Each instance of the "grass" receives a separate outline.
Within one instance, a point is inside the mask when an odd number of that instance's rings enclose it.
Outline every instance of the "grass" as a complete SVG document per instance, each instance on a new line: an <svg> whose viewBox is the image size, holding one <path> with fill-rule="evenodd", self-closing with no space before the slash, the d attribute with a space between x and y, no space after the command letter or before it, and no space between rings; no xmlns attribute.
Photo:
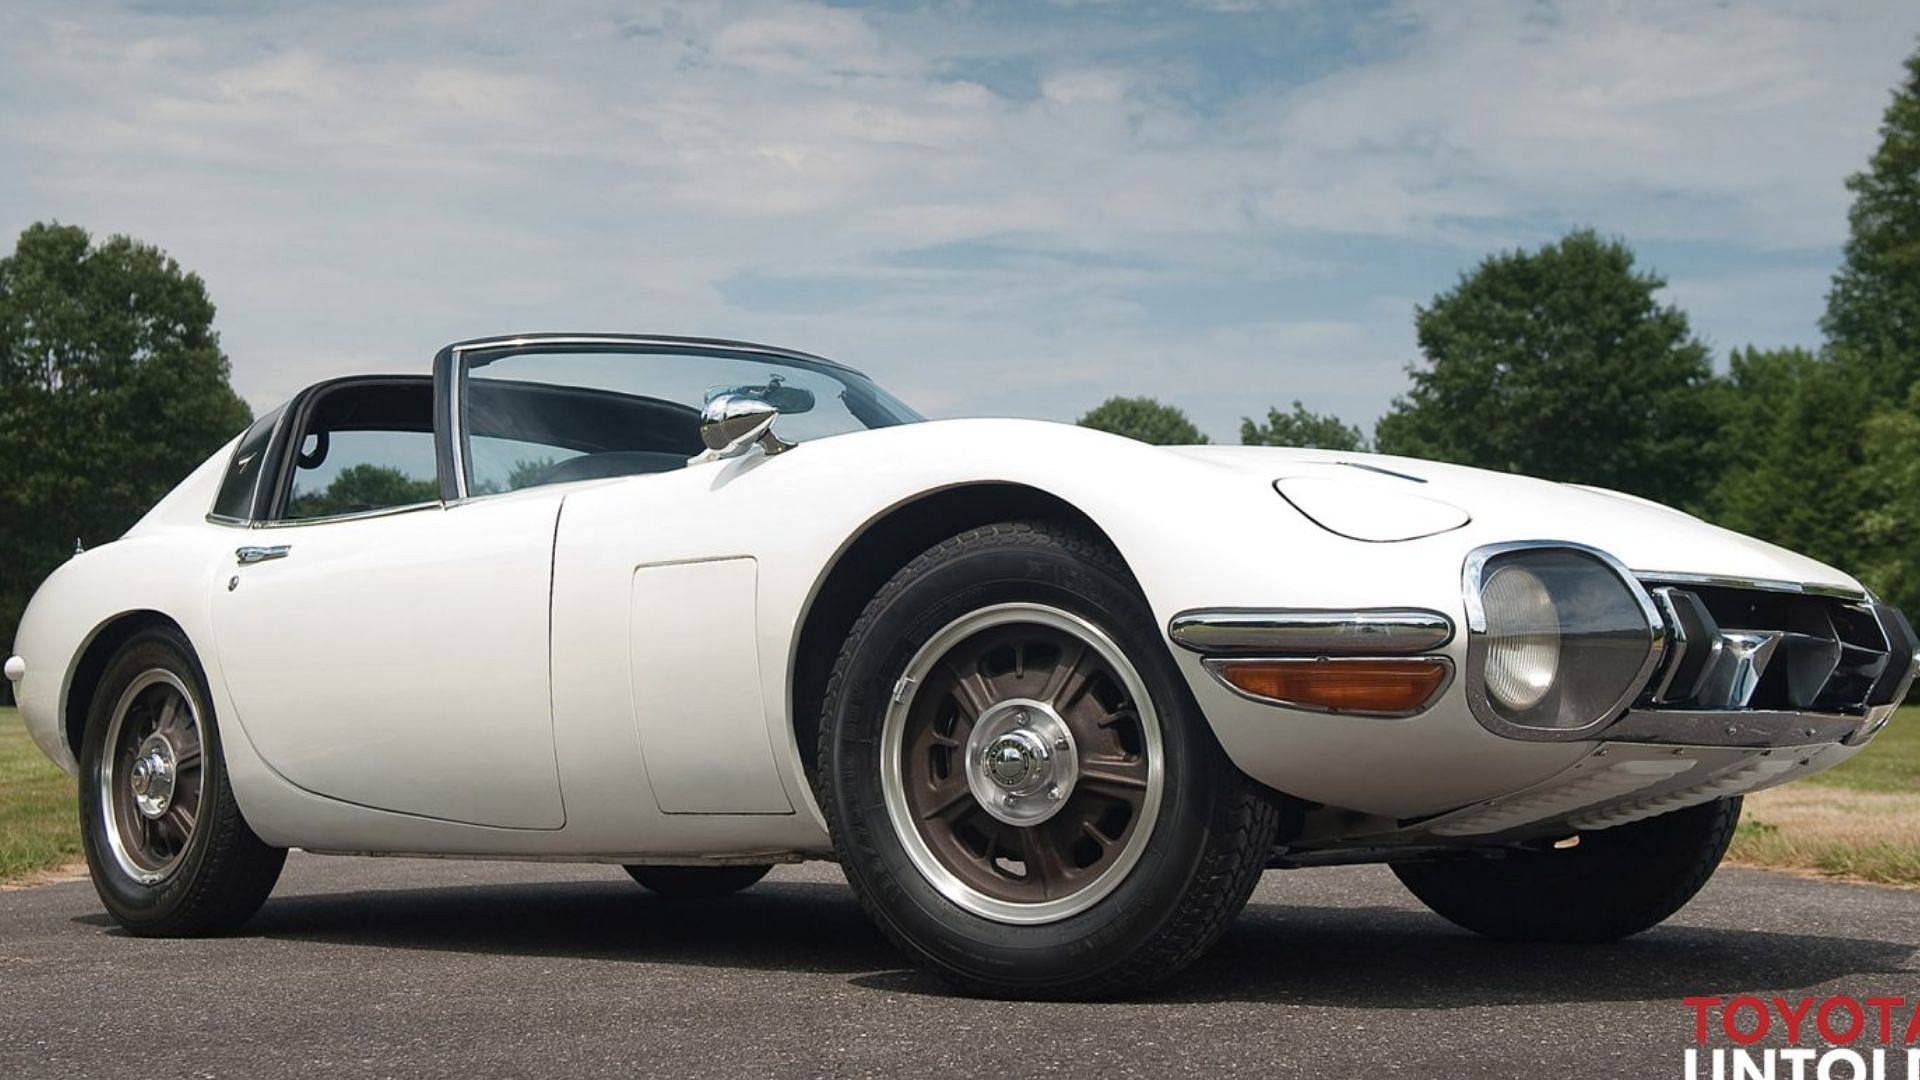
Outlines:
<svg viewBox="0 0 1920 1080"><path fill-rule="evenodd" d="M72 862L81 852L74 782L32 743L16 710L0 706L0 883L16 880Z"/></svg>
<svg viewBox="0 0 1920 1080"><path fill-rule="evenodd" d="M1908 707L1862 752L1843 765L1803 781L1751 795L1728 858L1746 865L1795 870L1886 884L1920 886L1920 707ZM32 744L15 709L0 707L0 884L72 863L80 853L74 783Z"/></svg>
<svg viewBox="0 0 1920 1080"><path fill-rule="evenodd" d="M1796 783L1750 795L1728 858L1747 865L1793 870L1886 884L1920 886L1920 707L1904 708L1870 746L1843 765Z"/></svg>
<svg viewBox="0 0 1920 1080"><path fill-rule="evenodd" d="M1910 706L1900 710L1886 729L1876 736L1870 746L1842 765L1817 775L1804 782L1823 786L1847 788L1854 791L1920 795L1920 706Z"/></svg>

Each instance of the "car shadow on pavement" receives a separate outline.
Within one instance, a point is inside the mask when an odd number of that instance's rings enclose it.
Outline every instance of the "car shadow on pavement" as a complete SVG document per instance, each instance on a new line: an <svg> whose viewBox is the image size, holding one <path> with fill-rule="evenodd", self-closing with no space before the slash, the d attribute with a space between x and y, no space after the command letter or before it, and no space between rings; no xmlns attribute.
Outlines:
<svg viewBox="0 0 1920 1080"><path fill-rule="evenodd" d="M845 886L812 882L764 882L745 893L714 899L669 901L624 881L604 883L575 881L377 890L273 897L234 937L384 948L834 973L866 972L902 965L901 957L882 940ZM79 919L123 934L105 915Z"/></svg>
<svg viewBox="0 0 1920 1080"><path fill-rule="evenodd" d="M1219 944L1184 974L1138 998L1163 1003L1256 1002L1327 1007L1413 1009L1658 1000L1672 1001L1688 995L1745 993L1802 988L1845 976L1904 972L1917 947L1912 943L1671 925L1619 942L1591 945L1556 945L1491 941L1458 929L1428 913L1393 907L1302 907L1256 903L1249 906ZM894 993L950 994L937 980L916 972L898 971L855 978L857 984Z"/></svg>
<svg viewBox="0 0 1920 1080"><path fill-rule="evenodd" d="M1133 998L1157 1003L1248 1002L1363 1008L1424 1008L1677 999L1689 995L1784 991L1851 976L1908 972L1914 943L1669 924L1620 943L1575 946L1493 942L1466 933L1425 912L1390 906L1315 907L1254 903L1207 956L1173 981ZM836 974L858 987L890 993L950 996L955 992L941 981L909 968L872 926L845 885L823 882L766 882L745 893L715 900L667 901L627 884L576 881L395 889L276 897L236 936L369 947ZM122 933L102 914L76 920Z"/></svg>

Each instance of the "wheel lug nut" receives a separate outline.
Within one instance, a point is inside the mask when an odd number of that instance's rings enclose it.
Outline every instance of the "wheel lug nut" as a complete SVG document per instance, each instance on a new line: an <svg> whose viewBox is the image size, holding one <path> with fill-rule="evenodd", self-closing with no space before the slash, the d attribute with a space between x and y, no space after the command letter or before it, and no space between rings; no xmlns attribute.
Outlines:
<svg viewBox="0 0 1920 1080"><path fill-rule="evenodd" d="M1059 751L1066 751L1070 747L1069 740L1064 736L1059 736L1054 743L1054 748Z"/></svg>
<svg viewBox="0 0 1920 1080"><path fill-rule="evenodd" d="M1012 808L1016 806L1018 801L1016 796L1009 794L1002 799L1002 805L1008 808Z"/></svg>
<svg viewBox="0 0 1920 1080"><path fill-rule="evenodd" d="M1062 797L1061 789L1057 786L1053 786L1048 789L1047 796L1050 801L1059 801Z"/></svg>

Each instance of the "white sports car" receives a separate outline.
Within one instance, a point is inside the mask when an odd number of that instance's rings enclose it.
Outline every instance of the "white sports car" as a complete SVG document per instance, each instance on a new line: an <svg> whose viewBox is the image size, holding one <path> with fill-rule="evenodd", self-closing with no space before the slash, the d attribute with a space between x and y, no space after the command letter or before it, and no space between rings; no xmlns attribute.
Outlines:
<svg viewBox="0 0 1920 1080"><path fill-rule="evenodd" d="M1609 940L1656 925L1692 897L1722 857L1746 792L1825 769L1857 753L1886 722L1915 674L1915 635L1905 619L1838 570L1630 496L1441 464L1352 453L1228 447L1160 448L1052 422L922 419L854 370L802 353L732 341L622 335L525 335L450 345L427 376L362 376L321 382L267 415L189 476L121 539L72 558L34 596L5 669L36 743L78 778L91 877L111 915L139 935L204 934L238 926L268 897L287 850L604 861L669 896L713 896L749 886L779 861L834 858L880 928L918 962L974 993L1050 997L1127 993L1179 969L1215 942L1265 869L1381 861L1441 916L1489 936Z"/></svg>

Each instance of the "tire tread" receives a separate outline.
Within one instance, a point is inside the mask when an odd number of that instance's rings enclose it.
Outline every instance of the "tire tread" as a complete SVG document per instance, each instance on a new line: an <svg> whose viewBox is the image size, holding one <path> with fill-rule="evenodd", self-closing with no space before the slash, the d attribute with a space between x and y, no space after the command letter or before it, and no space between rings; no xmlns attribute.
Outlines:
<svg viewBox="0 0 1920 1080"><path fill-rule="evenodd" d="M1265 867L1280 817L1275 803L1227 761L1207 731L1195 744L1218 758L1224 783L1213 802L1204 849L1195 876L1172 915L1155 930L1151 940L1119 963L1092 976L1061 983L1027 983L1011 988L1006 980L982 979L929 955L896 926L888 912L864 889L854 889L864 910L889 941L964 991L980 996L1064 1000L1100 999L1144 989L1187 967L1219 939L1250 897ZM850 631L825 685L815 773L822 812L831 825L837 818L832 782L835 705L846 691L855 648L894 599L931 567L978 552L1018 544L1045 547L1094 565L1139 591L1130 572L1113 547L1070 526L1044 520L1018 520L982 525L941 541L909 562L872 597ZM844 864L852 857L838 827L831 829L837 858Z"/></svg>

